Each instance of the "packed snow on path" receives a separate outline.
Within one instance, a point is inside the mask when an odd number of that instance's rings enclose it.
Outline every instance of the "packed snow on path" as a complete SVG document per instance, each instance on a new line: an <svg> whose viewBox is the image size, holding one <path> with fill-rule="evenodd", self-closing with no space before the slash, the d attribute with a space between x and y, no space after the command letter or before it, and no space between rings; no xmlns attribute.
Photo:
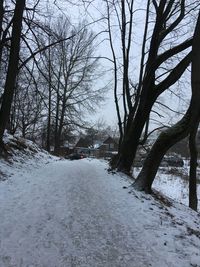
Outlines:
<svg viewBox="0 0 200 267"><path fill-rule="evenodd" d="M43 162L38 163L37 167L17 172L7 180L0 183L0 267L114 267L145 267L149 266L158 267L179 267L200 266L200 215L179 204L172 204L169 200L164 204L150 196L131 190L130 181L125 177L119 175L106 173L107 164L103 161L86 159L74 161L51 159L47 165Z"/></svg>

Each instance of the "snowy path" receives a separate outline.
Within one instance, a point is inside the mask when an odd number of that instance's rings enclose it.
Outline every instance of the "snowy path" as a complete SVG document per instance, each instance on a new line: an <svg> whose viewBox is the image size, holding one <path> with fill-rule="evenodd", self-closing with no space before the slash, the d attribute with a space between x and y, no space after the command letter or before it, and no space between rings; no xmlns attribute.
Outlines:
<svg viewBox="0 0 200 267"><path fill-rule="evenodd" d="M150 209L139 200L133 202L133 196L121 187L129 184L119 177L107 174L104 170L105 164L97 161L80 160L82 161L58 161L42 166L28 174L24 173L21 177L16 177L0 184L0 267L7 267L109 267L145 267L150 266L157 267L174 266L183 267L192 266L190 255L198 256L199 248L192 245L188 248L185 240L179 241L180 230L172 226L173 233L169 234L167 230L170 223L168 218L165 223L157 216Z"/></svg>

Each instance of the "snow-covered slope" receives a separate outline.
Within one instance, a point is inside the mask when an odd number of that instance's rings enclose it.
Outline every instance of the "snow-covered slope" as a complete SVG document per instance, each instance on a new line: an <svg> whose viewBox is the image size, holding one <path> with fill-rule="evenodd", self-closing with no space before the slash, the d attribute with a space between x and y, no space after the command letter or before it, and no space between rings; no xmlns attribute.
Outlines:
<svg viewBox="0 0 200 267"><path fill-rule="evenodd" d="M60 161L50 160L49 164L39 164L37 168L23 173L23 168L7 180L0 183L0 267L7 267L113 267L145 267L149 266L158 267L179 267L200 266L200 215L180 204L176 204L160 195L156 197L134 191L131 187L131 182L124 176L117 174L108 174L106 162L95 160L82 159L77 161L59 160Z"/></svg>
<svg viewBox="0 0 200 267"><path fill-rule="evenodd" d="M153 184L153 188L161 192L174 200L183 204L188 205L189 203L189 166L185 165L187 166L181 167L172 168L168 167L164 168L160 168L157 174ZM197 195L199 202L199 207L200 205L200 183L199 179L197 179ZM133 174L136 178L140 170L140 168L135 168ZM197 173L197 178L198 178L200 173L200 169L198 166ZM200 212L200 207L199 210Z"/></svg>
<svg viewBox="0 0 200 267"><path fill-rule="evenodd" d="M15 137L6 133L5 133L4 137L4 141L6 152L6 157L2 158L0 158L0 181L2 181L6 180L10 177L19 174L19 175L24 172L29 172L33 169L38 167L39 166L49 162L58 158L52 156L44 150L39 148L36 144L31 141L15 136Z"/></svg>

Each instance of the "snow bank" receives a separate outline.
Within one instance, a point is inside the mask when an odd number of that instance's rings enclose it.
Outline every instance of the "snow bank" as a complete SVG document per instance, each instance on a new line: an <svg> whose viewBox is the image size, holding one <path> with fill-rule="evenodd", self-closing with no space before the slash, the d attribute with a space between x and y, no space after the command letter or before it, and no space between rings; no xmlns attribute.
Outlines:
<svg viewBox="0 0 200 267"><path fill-rule="evenodd" d="M29 172L35 168L37 168L42 165L49 162L56 160L58 160L58 158L54 157L44 150L38 147L36 144L29 140L16 136L15 137L7 133L5 133L4 137L4 141L6 152L6 158L0 158L0 181L6 180L10 177L17 175L15 174L19 174L22 172Z"/></svg>
<svg viewBox="0 0 200 267"><path fill-rule="evenodd" d="M189 202L189 182L188 180L189 166L187 166L183 168L168 168L160 168L157 174L153 184L153 189L155 189L161 192L165 195L171 198L176 201L188 206ZM199 203L199 207L200 205L200 183L198 179L197 184L197 195ZM136 178L140 170L140 168L135 168L133 174ZM198 167L198 171L197 175L198 175L200 171Z"/></svg>

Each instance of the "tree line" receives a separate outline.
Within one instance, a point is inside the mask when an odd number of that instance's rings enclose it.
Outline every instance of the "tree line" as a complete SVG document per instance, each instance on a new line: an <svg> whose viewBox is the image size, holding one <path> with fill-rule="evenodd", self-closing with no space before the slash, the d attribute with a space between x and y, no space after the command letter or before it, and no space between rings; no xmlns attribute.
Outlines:
<svg viewBox="0 0 200 267"><path fill-rule="evenodd" d="M106 88L94 86L94 82L99 79L103 74L95 49L95 35L92 30L87 27L85 22L80 20L78 24L74 25L67 16L61 14L56 18L52 20L52 12L54 11L49 8L45 14L40 14L40 1L32 1L32 4L25 1L9 1L5 0L1 2L1 8L0 19L1 23L0 44L0 69L1 77L0 90L1 94L0 99L1 103L0 116L0 133L1 153L4 153L3 136L6 128L12 134L18 133L24 137L35 141L39 141L49 152L51 147L53 147L55 154L62 143L64 136L69 136L76 128L89 128L88 123L86 118L86 114L93 113L100 102L103 101Z"/></svg>

